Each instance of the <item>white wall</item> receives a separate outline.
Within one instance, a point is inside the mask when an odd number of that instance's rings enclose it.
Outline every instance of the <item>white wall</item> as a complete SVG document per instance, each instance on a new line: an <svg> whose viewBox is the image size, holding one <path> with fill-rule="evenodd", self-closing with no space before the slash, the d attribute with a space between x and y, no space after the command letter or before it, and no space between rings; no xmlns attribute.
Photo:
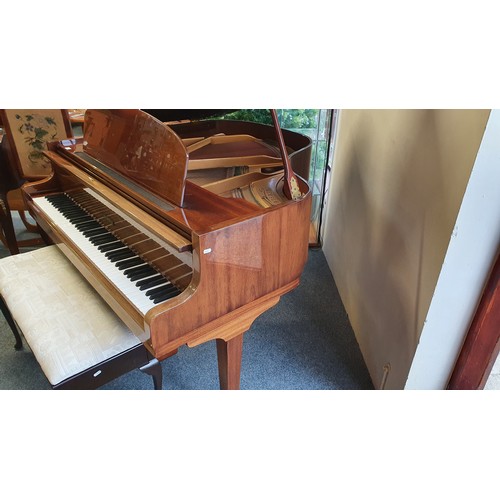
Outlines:
<svg viewBox="0 0 500 500"><path fill-rule="evenodd" d="M391 367L385 387L399 389L405 386L463 197L489 115L489 110L343 110L340 115L323 235L323 248L375 387L379 387L384 375L384 364Z"/></svg>
<svg viewBox="0 0 500 500"><path fill-rule="evenodd" d="M440 389L445 388L461 347L500 244L500 111L495 109L491 113L454 229L412 365L406 385L407 389Z"/></svg>

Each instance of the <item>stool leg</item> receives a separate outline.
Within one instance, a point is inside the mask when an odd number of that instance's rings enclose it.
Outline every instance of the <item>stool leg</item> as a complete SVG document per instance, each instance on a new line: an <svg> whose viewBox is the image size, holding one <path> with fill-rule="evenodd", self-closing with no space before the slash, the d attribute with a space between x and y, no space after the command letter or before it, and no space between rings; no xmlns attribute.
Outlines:
<svg viewBox="0 0 500 500"><path fill-rule="evenodd" d="M13 333L16 340L15 349L18 350L22 349L23 345L22 344L22 340L14 320L5 302L1 296L0 298L0 308L3 314Z"/></svg>
<svg viewBox="0 0 500 500"><path fill-rule="evenodd" d="M11 255L20 254L19 249L14 228L12 218L9 207L4 201L5 200L0 200L0 204L2 204L2 207L0 207L0 231L3 231L3 234L6 245Z"/></svg>
<svg viewBox="0 0 500 500"><path fill-rule="evenodd" d="M145 373L152 376L154 384L154 390L162 390L162 368L160 363L155 357L146 365L139 368L141 372Z"/></svg>

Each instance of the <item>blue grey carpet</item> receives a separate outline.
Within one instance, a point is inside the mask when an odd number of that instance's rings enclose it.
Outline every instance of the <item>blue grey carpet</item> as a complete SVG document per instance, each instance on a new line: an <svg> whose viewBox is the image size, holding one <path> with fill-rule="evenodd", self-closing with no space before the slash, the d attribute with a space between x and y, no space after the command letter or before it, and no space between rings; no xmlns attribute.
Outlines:
<svg viewBox="0 0 500 500"><path fill-rule="evenodd" d="M244 338L241 378L241 390L290 390L373 389L369 375L322 250L311 249L299 287L283 297L279 303L256 320ZM219 389L215 341L194 348L182 347L176 355L162 362L164 390L206 390ZM27 345L20 351L13 350L14 338L2 315L0 315L0 389L50 389L49 385ZM102 386L102 390L121 390L152 389L152 378L136 370ZM0 243L0 258L8 255Z"/></svg>

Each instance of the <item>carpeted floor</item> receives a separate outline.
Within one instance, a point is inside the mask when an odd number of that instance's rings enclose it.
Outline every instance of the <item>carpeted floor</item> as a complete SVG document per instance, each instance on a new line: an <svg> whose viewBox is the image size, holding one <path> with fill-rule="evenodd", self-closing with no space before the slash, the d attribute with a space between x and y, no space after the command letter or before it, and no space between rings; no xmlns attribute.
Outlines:
<svg viewBox="0 0 500 500"><path fill-rule="evenodd" d="M279 303L256 320L244 338L241 378L241 390L289 390L374 389L322 250L310 250L308 261L299 287L282 298ZM194 348L182 347L178 354L162 362L164 389L187 390L205 390L218 389L217 360L215 342L210 342ZM50 389L49 385L28 347L20 351L13 350L14 338L3 318L0 314L0 389ZM150 377L136 370L105 385L102 390L152 389L152 381ZM9 254L0 242L0 259ZM23 231L16 222L18 231Z"/></svg>

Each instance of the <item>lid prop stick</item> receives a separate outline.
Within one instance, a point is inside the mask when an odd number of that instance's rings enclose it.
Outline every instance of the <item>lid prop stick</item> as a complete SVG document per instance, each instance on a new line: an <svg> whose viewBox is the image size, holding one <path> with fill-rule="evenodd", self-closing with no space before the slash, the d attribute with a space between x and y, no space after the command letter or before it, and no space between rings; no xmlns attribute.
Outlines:
<svg viewBox="0 0 500 500"><path fill-rule="evenodd" d="M302 198L302 194L299 187L298 179L292 169L290 160L288 155L277 115L276 110L272 109L270 110L277 137L279 146L284 165L284 185L283 192L288 199L297 200Z"/></svg>

